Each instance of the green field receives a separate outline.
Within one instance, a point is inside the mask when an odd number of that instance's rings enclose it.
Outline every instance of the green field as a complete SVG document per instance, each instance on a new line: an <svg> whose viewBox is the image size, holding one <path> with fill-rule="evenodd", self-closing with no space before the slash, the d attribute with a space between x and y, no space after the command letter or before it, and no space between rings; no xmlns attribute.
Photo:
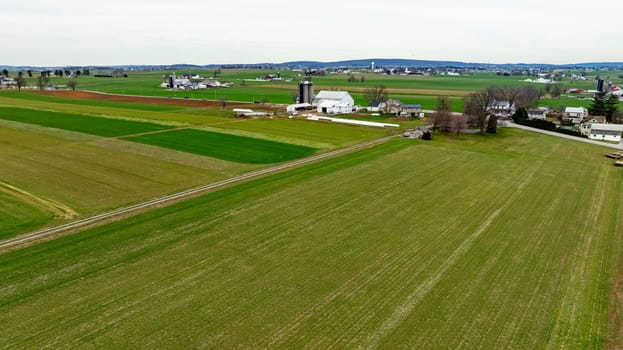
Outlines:
<svg viewBox="0 0 623 350"><path fill-rule="evenodd" d="M108 137L115 137L126 135L157 131L170 129L170 126L158 124L108 118L98 118L75 114L62 113L30 109L7 107L0 107L0 119L20 122L34 124L42 126L67 130Z"/></svg>
<svg viewBox="0 0 623 350"><path fill-rule="evenodd" d="M277 163L304 157L313 154L316 150L309 147L241 136L207 131L205 130L182 129L172 131L127 137L123 138L127 140L154 145L229 161L241 163L264 164Z"/></svg>
<svg viewBox="0 0 623 350"><path fill-rule="evenodd" d="M0 347L13 348L437 348L593 348L620 347L614 335L620 329L613 316L619 307L611 297L614 279L622 274L623 172L606 159L601 148L517 130L500 130L498 136L463 136L461 141L438 136L431 142L397 140L370 149L246 183L108 225L0 255L0 322L3 326Z"/></svg>
<svg viewBox="0 0 623 350"><path fill-rule="evenodd" d="M0 240L8 238L20 233L35 229L49 223L54 221L54 214L50 211L42 207L31 202L25 201L24 198L20 198L9 192L0 186L0 217Z"/></svg>

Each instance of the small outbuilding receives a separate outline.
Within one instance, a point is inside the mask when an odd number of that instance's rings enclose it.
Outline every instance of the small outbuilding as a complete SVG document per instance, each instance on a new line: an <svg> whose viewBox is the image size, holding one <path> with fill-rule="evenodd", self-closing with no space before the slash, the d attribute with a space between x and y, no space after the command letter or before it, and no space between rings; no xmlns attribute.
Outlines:
<svg viewBox="0 0 623 350"><path fill-rule="evenodd" d="M588 136L590 139L608 141L617 142L621 142L622 138L623 128L623 124L602 124L592 123L588 125L590 129Z"/></svg>

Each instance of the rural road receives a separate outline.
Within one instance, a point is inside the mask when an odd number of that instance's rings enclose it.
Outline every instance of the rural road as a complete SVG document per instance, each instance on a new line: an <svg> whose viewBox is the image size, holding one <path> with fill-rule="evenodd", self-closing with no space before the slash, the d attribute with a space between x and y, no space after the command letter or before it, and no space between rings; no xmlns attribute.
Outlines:
<svg viewBox="0 0 623 350"><path fill-rule="evenodd" d="M508 127L512 127L524 130L535 132L557 137L571 140L581 142L602 146L619 150L623 149L623 143L615 144L603 142L595 140L568 135L540 129L530 127L517 124L513 122L509 122L505 125Z"/></svg>
<svg viewBox="0 0 623 350"><path fill-rule="evenodd" d="M392 135L336 150L300 159L244 174L220 181L200 186L172 194L152 199L144 202L88 217L57 226L47 228L24 234L8 239L0 241L0 251L18 247L39 240L88 227L105 223L110 220L124 216L128 216L143 210L193 196L229 185L245 181L262 176L271 174L330 158L368 148L386 142L398 135Z"/></svg>

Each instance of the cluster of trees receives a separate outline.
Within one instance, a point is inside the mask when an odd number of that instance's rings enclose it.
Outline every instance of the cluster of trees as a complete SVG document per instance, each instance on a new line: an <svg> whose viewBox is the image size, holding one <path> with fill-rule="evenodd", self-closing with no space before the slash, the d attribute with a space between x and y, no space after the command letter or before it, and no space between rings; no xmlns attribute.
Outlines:
<svg viewBox="0 0 623 350"><path fill-rule="evenodd" d="M615 95L607 95L603 92L598 92L600 93L596 93L590 106L588 110L591 115L598 116L605 116L607 121L608 122L612 122L617 111L618 107L618 97Z"/></svg>
<svg viewBox="0 0 623 350"><path fill-rule="evenodd" d="M526 108L535 106L542 95L542 91L532 86L504 87L490 86L489 88L474 92L464 98L464 112L468 117L469 123L473 126L478 128L483 135L485 131L494 134L497 130L497 119L493 114L490 107L496 102L508 102L510 106L514 105L517 108Z"/></svg>
<svg viewBox="0 0 623 350"><path fill-rule="evenodd" d="M557 83L553 84L549 83L545 85L545 92L549 94L552 98L556 98L560 97L564 89L561 83Z"/></svg>
<svg viewBox="0 0 623 350"><path fill-rule="evenodd" d="M433 129L438 130L444 133L448 133L450 132L455 133L457 138L458 138L461 131L467 128L467 120L465 116L461 114L451 112L451 103L447 96L439 96L437 100L436 112L431 115L431 121Z"/></svg>
<svg viewBox="0 0 623 350"><path fill-rule="evenodd" d="M362 84L365 80L365 76L363 75L362 74L358 80L352 73L348 73L347 80L347 82L351 83L356 82L362 82Z"/></svg>

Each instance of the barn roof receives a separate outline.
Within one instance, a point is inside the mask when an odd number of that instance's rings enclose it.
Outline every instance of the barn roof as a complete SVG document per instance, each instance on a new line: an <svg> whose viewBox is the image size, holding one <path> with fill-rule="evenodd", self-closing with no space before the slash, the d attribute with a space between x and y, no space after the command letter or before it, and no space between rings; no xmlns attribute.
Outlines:
<svg viewBox="0 0 623 350"><path fill-rule="evenodd" d="M350 96L348 92L344 91L323 91L325 90L319 92L316 96L315 94L315 99L322 99L337 100L341 100L345 97L349 97Z"/></svg>

